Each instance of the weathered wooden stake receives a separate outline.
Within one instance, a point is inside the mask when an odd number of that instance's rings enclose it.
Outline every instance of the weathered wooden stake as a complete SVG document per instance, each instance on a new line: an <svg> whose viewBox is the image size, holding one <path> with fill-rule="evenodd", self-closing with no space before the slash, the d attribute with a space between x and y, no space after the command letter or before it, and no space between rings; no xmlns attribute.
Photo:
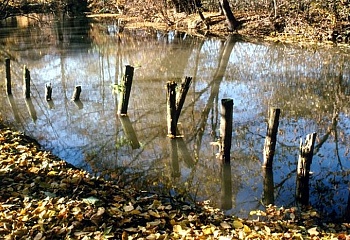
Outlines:
<svg viewBox="0 0 350 240"><path fill-rule="evenodd" d="M264 160L263 165L263 167L268 168L272 168L272 164L275 151L275 148L277 140L277 135L278 127L279 123L280 109L276 108L271 108L269 111L269 117L267 129L267 134L265 139L265 143L263 153Z"/></svg>
<svg viewBox="0 0 350 240"><path fill-rule="evenodd" d="M297 172L296 196L296 200L303 205L308 205L309 201L309 184L310 168L312 161L314 149L314 146L316 138L316 133L314 133L306 135L306 140L304 146L301 138L300 141L300 152L298 161Z"/></svg>
<svg viewBox="0 0 350 240"><path fill-rule="evenodd" d="M6 82L7 94L10 95L12 94L11 85L11 73L10 64L10 60L11 59L7 58L5 60L6 77L5 80Z"/></svg>
<svg viewBox="0 0 350 240"><path fill-rule="evenodd" d="M76 85L72 98L73 101L79 101L81 92L82 90L81 91L81 87L79 84L77 87Z"/></svg>
<svg viewBox="0 0 350 240"><path fill-rule="evenodd" d="M25 98L30 98L30 72L24 64L23 73L24 89L24 94Z"/></svg>
<svg viewBox="0 0 350 240"><path fill-rule="evenodd" d="M171 81L167 83L167 117L168 135L169 137L174 138L176 137L177 124L176 117L177 119L176 102L176 91L177 83L173 81Z"/></svg>
<svg viewBox="0 0 350 240"><path fill-rule="evenodd" d="M177 125L181 111L185 101L186 96L190 86L192 79L192 77L187 77L187 75L181 84L180 92L179 93L178 98L176 98L176 91L177 83L173 81L169 81L167 84L167 114L168 132L168 136L174 139L177 135Z"/></svg>
<svg viewBox="0 0 350 240"><path fill-rule="evenodd" d="M45 97L47 101L51 101L52 99L52 87L51 83L49 83L45 85Z"/></svg>
<svg viewBox="0 0 350 240"><path fill-rule="evenodd" d="M122 88L123 90L121 96L120 94L120 99L118 109L119 114L122 115L127 115L128 106L130 95L132 83L134 72L134 67L130 66L131 65L126 65L125 72L125 76L123 77L122 84Z"/></svg>
<svg viewBox="0 0 350 240"><path fill-rule="evenodd" d="M176 124L177 124L182 108L184 104L187 93L191 84L192 78L193 77L188 77L186 76L181 84L180 93L178 96L179 96L177 100L176 107Z"/></svg>
<svg viewBox="0 0 350 240"><path fill-rule="evenodd" d="M233 100L231 99L222 99L221 102L221 112L220 133L220 151L223 163L231 162L230 161L230 156L232 133L232 124L233 104Z"/></svg>

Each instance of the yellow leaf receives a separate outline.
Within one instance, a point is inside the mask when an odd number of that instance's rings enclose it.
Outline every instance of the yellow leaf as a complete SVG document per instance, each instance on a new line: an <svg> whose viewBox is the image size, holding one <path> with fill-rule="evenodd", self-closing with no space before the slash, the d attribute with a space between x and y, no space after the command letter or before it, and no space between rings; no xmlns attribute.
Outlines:
<svg viewBox="0 0 350 240"><path fill-rule="evenodd" d="M34 240L38 240L42 239L43 235L40 231L37 235L36 233L36 237L35 235Z"/></svg>
<svg viewBox="0 0 350 240"><path fill-rule="evenodd" d="M139 230L137 228L131 227L130 228L126 228L125 231L130 232L136 232Z"/></svg>
<svg viewBox="0 0 350 240"><path fill-rule="evenodd" d="M222 222L221 221L220 226L225 229L229 229L232 228L231 225L226 222Z"/></svg>
<svg viewBox="0 0 350 240"><path fill-rule="evenodd" d="M160 218L160 214L152 210L150 210L148 211L149 215L150 215L157 218Z"/></svg>
<svg viewBox="0 0 350 240"><path fill-rule="evenodd" d="M147 226L148 225L151 227L157 226L162 223L161 222L161 221L157 219L158 220L156 220L152 222L147 222Z"/></svg>
<svg viewBox="0 0 350 240"><path fill-rule="evenodd" d="M243 230L245 233L250 233L253 231L246 225L244 225Z"/></svg>
<svg viewBox="0 0 350 240"><path fill-rule="evenodd" d="M311 217L314 217L318 215L316 211L312 211L310 214Z"/></svg>
<svg viewBox="0 0 350 240"><path fill-rule="evenodd" d="M29 172L34 173L35 173L35 174L39 172L40 168L36 167L31 167L30 169L29 167Z"/></svg>
<svg viewBox="0 0 350 240"><path fill-rule="evenodd" d="M155 240L160 236L156 236L158 235L152 233L152 234L149 235L145 238L148 240Z"/></svg>
<svg viewBox="0 0 350 240"><path fill-rule="evenodd" d="M308 233L311 235L317 235L315 236L319 235L319 232L317 231L317 227L312 228L308 229Z"/></svg>
<svg viewBox="0 0 350 240"><path fill-rule="evenodd" d="M174 225L173 227L173 231L179 233L181 230L182 232L182 227L179 225Z"/></svg>
<svg viewBox="0 0 350 240"><path fill-rule="evenodd" d="M124 206L123 208L125 212L129 212L133 210L134 210L134 209L133 205L126 205L128 206Z"/></svg>
<svg viewBox="0 0 350 240"><path fill-rule="evenodd" d="M56 171L51 171L46 174L49 176L53 176L58 174L58 172Z"/></svg>
<svg viewBox="0 0 350 240"><path fill-rule="evenodd" d="M138 215L141 214L141 211L137 210L136 208L134 211L133 209L130 213L134 215Z"/></svg>
<svg viewBox="0 0 350 240"><path fill-rule="evenodd" d="M243 223L237 220L236 220L234 221L233 222L233 226L235 229L239 228L243 228L244 227Z"/></svg>
<svg viewBox="0 0 350 240"><path fill-rule="evenodd" d="M202 230L205 236L206 235L210 235L214 232L215 228L210 226L206 226L206 227L202 229Z"/></svg>
<svg viewBox="0 0 350 240"><path fill-rule="evenodd" d="M105 211L105 208L103 207L99 207L97 212L96 215L99 216L103 215Z"/></svg>

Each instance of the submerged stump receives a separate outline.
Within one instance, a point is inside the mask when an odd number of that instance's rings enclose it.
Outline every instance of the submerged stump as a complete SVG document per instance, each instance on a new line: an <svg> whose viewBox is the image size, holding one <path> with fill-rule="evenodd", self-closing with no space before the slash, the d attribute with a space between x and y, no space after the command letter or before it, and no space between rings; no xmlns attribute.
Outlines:
<svg viewBox="0 0 350 240"><path fill-rule="evenodd" d="M167 84L167 116L168 136L174 139L178 134L177 130L177 126L181 111L185 101L187 93L191 84L192 78L193 77L188 77L186 76L182 82L179 91L178 99L176 96L176 92L177 84L175 81L169 81Z"/></svg>
<svg viewBox="0 0 350 240"><path fill-rule="evenodd" d="M51 101L52 99L52 87L51 83L49 83L45 85L45 98L47 101Z"/></svg>
<svg viewBox="0 0 350 240"><path fill-rule="evenodd" d="M131 90L134 72L134 67L130 66L131 65L126 65L125 68L125 74L122 81L122 94L120 95L120 99L118 107L118 113L123 116L123 115L126 116L127 114L128 107Z"/></svg>
<svg viewBox="0 0 350 240"><path fill-rule="evenodd" d="M296 195L296 200L303 205L308 205L309 201L309 185L310 169L312 161L314 149L314 146L316 138L316 134L317 133L307 134L305 144L303 144L302 138L300 141L300 152L298 161L297 172Z"/></svg>
<svg viewBox="0 0 350 240"><path fill-rule="evenodd" d="M30 72L26 66L25 65L23 69L23 73L24 89L24 94L25 98L30 98Z"/></svg>
<svg viewBox="0 0 350 240"><path fill-rule="evenodd" d="M277 140L277 135L278 127L279 123L280 109L276 108L272 108L269 112L269 117L267 129L267 133L264 146L263 155L264 158L263 167L268 168L272 168L273 159L275 152L275 148Z"/></svg>
<svg viewBox="0 0 350 240"><path fill-rule="evenodd" d="M10 95L12 94L11 83L11 74L10 63L10 59L8 58L6 59L5 60L5 70L6 74L5 78L7 94Z"/></svg>
<svg viewBox="0 0 350 240"><path fill-rule="evenodd" d="M177 123L176 118L177 120L176 101L176 91L177 83L173 81L167 83L167 117L168 135L169 137L174 138L176 137Z"/></svg>
<svg viewBox="0 0 350 240"><path fill-rule="evenodd" d="M231 99L222 99L221 102L221 112L220 133L220 149L222 160L223 163L227 163L230 162L230 154L232 138L232 124L233 104L233 100Z"/></svg>
<svg viewBox="0 0 350 240"><path fill-rule="evenodd" d="M82 90L80 85L78 85L77 87L76 85L72 98L73 101L79 101L80 99L80 95Z"/></svg>

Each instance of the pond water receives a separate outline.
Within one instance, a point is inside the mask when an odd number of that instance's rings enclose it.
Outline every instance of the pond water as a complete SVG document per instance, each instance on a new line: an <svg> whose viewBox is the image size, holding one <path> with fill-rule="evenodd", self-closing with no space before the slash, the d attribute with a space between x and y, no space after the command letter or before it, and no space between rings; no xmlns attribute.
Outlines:
<svg viewBox="0 0 350 240"><path fill-rule="evenodd" d="M210 200L214 206L221 208L229 214L246 217L252 209L261 208L265 202L287 207L295 206L296 172L300 140L316 131L317 136L311 169L313 173L310 179L310 204L326 217L343 217L350 208L349 192L350 168L349 154L350 58L347 51L336 47L307 49L289 45L246 42L236 36L225 39L204 39L173 31L166 33L152 30L124 29L120 21L97 23L87 18L57 18L53 16L46 16L37 21L32 19L18 18L9 19L0 25L0 54L2 59L11 58L12 96L7 96L5 84L1 84L1 116L5 121L38 140L43 147L76 166L95 174L102 175L123 185L136 187L166 196L170 194L196 201ZM178 127L182 137L174 139L167 138L166 82L173 81L180 83L185 76L193 77L179 121ZM233 98L233 130L230 165L224 167L216 156L219 150L210 144L219 138L221 98ZM281 108L281 113L273 169L273 181L269 187L262 166L268 112L271 107ZM123 77L126 65L134 66L135 70L127 117L118 116L118 87ZM23 71L24 65L29 69L31 78L31 99L23 98ZM71 99L76 85L82 86L80 101L75 103ZM45 100L45 86L48 82L53 86L52 101ZM0 78L5 80L5 66L0 68Z"/></svg>

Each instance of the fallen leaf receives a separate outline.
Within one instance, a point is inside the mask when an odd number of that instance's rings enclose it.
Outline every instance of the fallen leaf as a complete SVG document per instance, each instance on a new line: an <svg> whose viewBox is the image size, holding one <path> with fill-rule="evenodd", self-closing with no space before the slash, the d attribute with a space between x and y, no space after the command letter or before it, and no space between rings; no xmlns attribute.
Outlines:
<svg viewBox="0 0 350 240"><path fill-rule="evenodd" d="M307 232L311 235L313 235L318 236L319 234L318 230L317 232L317 227L314 227L307 230Z"/></svg>
<svg viewBox="0 0 350 240"><path fill-rule="evenodd" d="M236 229L243 228L244 226L242 222L237 220L233 221L233 227Z"/></svg>

